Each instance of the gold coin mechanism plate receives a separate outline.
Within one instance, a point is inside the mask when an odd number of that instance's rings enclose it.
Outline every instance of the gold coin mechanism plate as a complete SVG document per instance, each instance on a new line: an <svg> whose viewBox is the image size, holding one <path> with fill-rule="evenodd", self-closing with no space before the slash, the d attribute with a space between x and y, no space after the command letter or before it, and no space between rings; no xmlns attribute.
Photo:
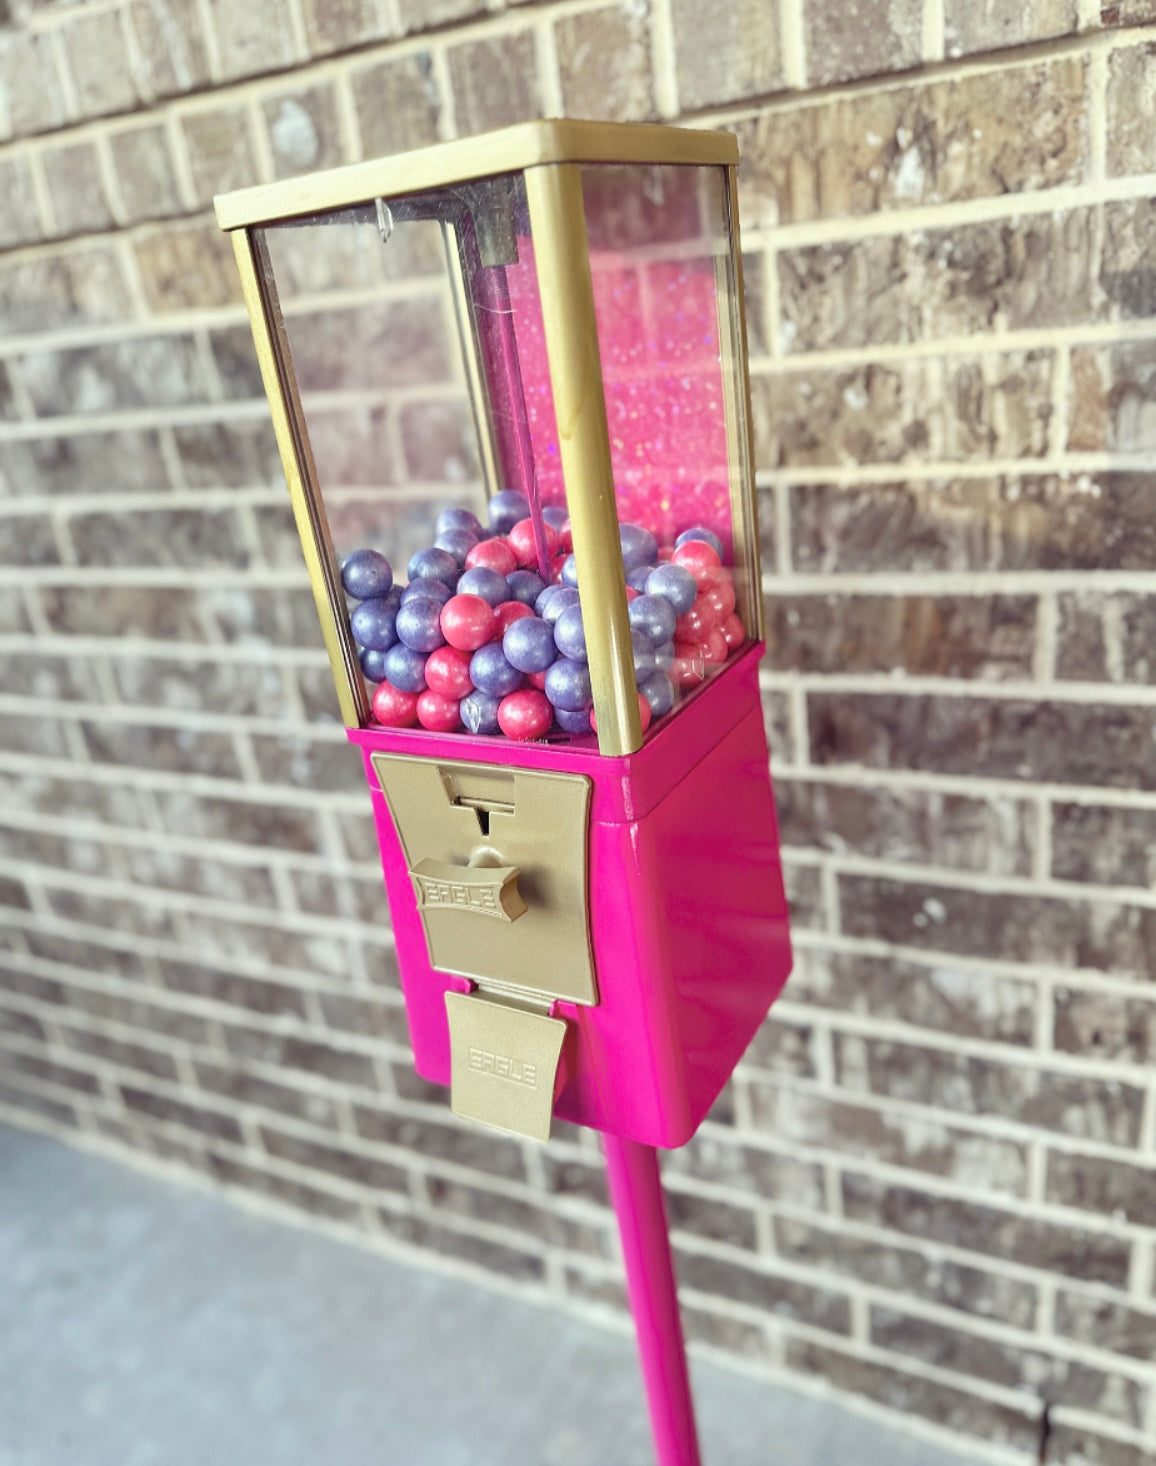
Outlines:
<svg viewBox="0 0 1156 1466"><path fill-rule="evenodd" d="M431 760L376 752L371 761L403 848L433 968L544 1003L562 1001L590 1005L598 1002L588 909L588 829L592 782L585 776Z"/></svg>

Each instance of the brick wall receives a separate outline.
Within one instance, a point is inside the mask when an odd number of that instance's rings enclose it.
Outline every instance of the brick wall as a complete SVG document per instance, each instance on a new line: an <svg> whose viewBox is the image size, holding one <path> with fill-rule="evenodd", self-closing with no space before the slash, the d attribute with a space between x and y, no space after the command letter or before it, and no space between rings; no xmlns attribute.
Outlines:
<svg viewBox="0 0 1156 1466"><path fill-rule="evenodd" d="M483 6L470 0L91 0L5 0L0 44L0 925L0 1117L130 1157L147 1157L372 1243L490 1272L580 1311L621 1308L618 1263L594 1137L566 1130L547 1150L466 1129L412 1073L360 764L346 750L301 564L284 553L285 501L229 250L209 215L213 192L545 114L688 118L738 131L771 641L764 673L798 949L793 983L697 1141L666 1164L689 1328L700 1344L808 1388L822 1382L912 1429L969 1438L976 1459L1034 1461L1043 1400L1054 1404L1050 1461L1140 1466L1156 1453L1156 999L1156 274L1156 6L1149 0L623 0Z"/></svg>

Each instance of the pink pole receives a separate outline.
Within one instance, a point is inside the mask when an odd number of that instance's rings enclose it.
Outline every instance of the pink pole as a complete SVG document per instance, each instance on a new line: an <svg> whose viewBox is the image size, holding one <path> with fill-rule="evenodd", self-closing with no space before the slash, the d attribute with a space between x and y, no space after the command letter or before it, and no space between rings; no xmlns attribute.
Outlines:
<svg viewBox="0 0 1156 1466"><path fill-rule="evenodd" d="M658 1466L702 1466L700 1456L656 1148L606 1134L602 1135L611 1195L619 1226L630 1302L635 1322L643 1375L647 1394Z"/></svg>

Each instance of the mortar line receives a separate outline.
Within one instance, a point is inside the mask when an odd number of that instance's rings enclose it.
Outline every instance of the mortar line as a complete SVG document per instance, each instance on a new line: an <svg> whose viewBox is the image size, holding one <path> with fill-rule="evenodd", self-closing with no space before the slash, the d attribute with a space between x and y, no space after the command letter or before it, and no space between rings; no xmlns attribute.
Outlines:
<svg viewBox="0 0 1156 1466"><path fill-rule="evenodd" d="M779 12L783 83L787 89L797 92L805 91L807 84L807 63L805 30L802 0L780 0Z"/></svg>
<svg viewBox="0 0 1156 1466"><path fill-rule="evenodd" d="M925 61L931 63L942 63L946 56L944 0L924 0L922 19L922 55Z"/></svg>

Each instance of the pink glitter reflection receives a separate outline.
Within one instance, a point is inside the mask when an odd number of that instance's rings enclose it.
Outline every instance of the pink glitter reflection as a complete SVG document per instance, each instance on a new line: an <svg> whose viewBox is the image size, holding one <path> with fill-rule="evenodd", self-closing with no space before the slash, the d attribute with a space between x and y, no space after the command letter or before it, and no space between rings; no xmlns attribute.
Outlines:
<svg viewBox="0 0 1156 1466"><path fill-rule="evenodd" d="M731 540L728 465L714 257L706 255L676 260L646 260L629 253L592 249L591 256L597 325L619 520L646 526L665 544L691 525L711 528L721 537L729 555ZM507 272L532 445L543 505L565 503L556 423L550 387L532 241L518 237L519 263Z"/></svg>

